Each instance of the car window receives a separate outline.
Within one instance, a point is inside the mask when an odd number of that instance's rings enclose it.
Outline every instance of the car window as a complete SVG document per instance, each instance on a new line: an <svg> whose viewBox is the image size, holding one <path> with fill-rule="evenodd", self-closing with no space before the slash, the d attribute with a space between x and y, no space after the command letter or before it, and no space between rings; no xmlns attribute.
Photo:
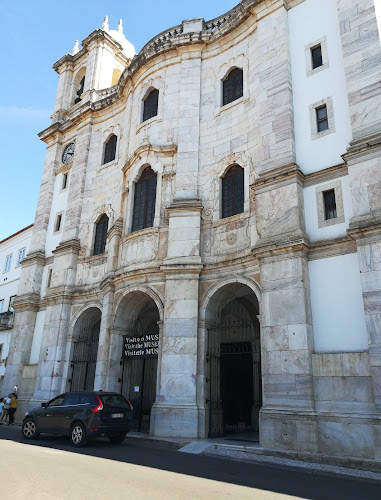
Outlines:
<svg viewBox="0 0 381 500"><path fill-rule="evenodd" d="M96 403L93 401L92 400L91 395L87 394L80 394L79 397L79 404L83 405L92 403Z"/></svg>
<svg viewBox="0 0 381 500"><path fill-rule="evenodd" d="M53 407L57 407L62 405L65 395L61 395L59 396L48 403L47 407L51 408Z"/></svg>
<svg viewBox="0 0 381 500"><path fill-rule="evenodd" d="M130 406L127 401L123 396L119 395L99 395L100 398L103 404L104 408L123 408L130 409Z"/></svg>
<svg viewBox="0 0 381 500"><path fill-rule="evenodd" d="M79 400L79 395L74 393L70 393L66 395L66 396L63 403L63 406L70 406L77 405Z"/></svg>

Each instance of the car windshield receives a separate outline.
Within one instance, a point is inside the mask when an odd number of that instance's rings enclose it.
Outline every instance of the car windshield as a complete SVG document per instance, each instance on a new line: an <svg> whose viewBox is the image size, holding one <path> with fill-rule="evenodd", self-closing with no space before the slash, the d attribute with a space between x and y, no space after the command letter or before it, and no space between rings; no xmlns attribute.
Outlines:
<svg viewBox="0 0 381 500"><path fill-rule="evenodd" d="M100 398L103 404L104 408L123 408L130 409L130 407L127 401L123 396L119 395L99 395Z"/></svg>

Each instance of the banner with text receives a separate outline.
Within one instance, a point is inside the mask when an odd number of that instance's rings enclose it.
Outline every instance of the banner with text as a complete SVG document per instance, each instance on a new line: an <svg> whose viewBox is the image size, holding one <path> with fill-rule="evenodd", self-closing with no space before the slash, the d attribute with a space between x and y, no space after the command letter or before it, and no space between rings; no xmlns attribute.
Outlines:
<svg viewBox="0 0 381 500"><path fill-rule="evenodd" d="M124 336L123 349L122 359L132 357L153 356L158 355L159 340L159 334L147 334L142 336Z"/></svg>

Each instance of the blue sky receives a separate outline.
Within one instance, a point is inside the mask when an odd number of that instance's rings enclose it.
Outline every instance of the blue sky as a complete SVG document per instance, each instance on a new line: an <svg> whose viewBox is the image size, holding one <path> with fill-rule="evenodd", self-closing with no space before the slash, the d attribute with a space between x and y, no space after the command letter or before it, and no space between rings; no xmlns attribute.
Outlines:
<svg viewBox="0 0 381 500"><path fill-rule="evenodd" d="M70 53L76 39L82 40L94 30L101 27L105 14L109 16L110 29L116 29L118 19L122 17L125 37L135 46L137 52L155 35L185 19L200 17L210 20L226 12L237 4L240 0L193 0L189 2L178 0L108 0L88 0L59 2L52 0L20 0L16 1L0 0L0 21L2 28L2 67L0 75L0 138L1 153L0 160L0 240L34 222L46 146L38 139L37 133L49 126L59 77L52 68L53 63L66 53Z"/></svg>

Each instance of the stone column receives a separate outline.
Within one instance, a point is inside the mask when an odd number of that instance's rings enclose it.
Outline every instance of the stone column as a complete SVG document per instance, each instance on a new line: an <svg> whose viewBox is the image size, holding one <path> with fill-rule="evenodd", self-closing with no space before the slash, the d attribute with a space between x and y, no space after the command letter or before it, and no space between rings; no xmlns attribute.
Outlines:
<svg viewBox="0 0 381 500"><path fill-rule="evenodd" d="M303 195L299 169L295 167L290 167L262 174L253 187L256 193L256 199L259 240L253 249L253 255L259 259L261 271L262 299L260 312L263 388L263 405L260 415L260 442L264 448L318 452L318 441L316 417L314 409L314 398L312 368L313 338L307 255L309 247L308 238L304 232L303 205Z"/></svg>
<svg viewBox="0 0 381 500"><path fill-rule="evenodd" d="M166 275L164 326L162 339L161 358L157 398L152 410L151 432L156 436L176 436L192 438L199 438L198 421L197 386L196 382L197 366L198 297L199 293L199 274L201 270L200 245L200 214L203 207L184 202L171 206L169 210L169 232L168 255L161 269Z"/></svg>
<svg viewBox="0 0 381 500"><path fill-rule="evenodd" d="M43 271L45 264L45 247L55 180L55 172L60 156L60 141L56 138L49 137L50 142L47 149L38 202L29 252L21 264L22 268L19 282L18 293L14 306L16 312L7 364L3 386L4 391L8 391L16 384L19 388L19 394L22 394L22 384L20 385L23 366L29 364L31 350L38 308L41 297L41 288Z"/></svg>
<svg viewBox="0 0 381 500"><path fill-rule="evenodd" d="M342 157L347 162L352 198L353 214L348 232L356 241L357 245L362 286L365 316L368 334L371 371L373 382L374 400L377 419L368 419L374 430L375 458L381 459L381 426L379 422L381 410L381 257L381 88L380 84L381 64L381 48L374 3L360 0L337 1L337 8L340 25L344 64L353 137L346 154Z"/></svg>
<svg viewBox="0 0 381 500"><path fill-rule="evenodd" d="M101 289L104 293L103 300L102 315L100 329L95 378L94 390L107 390L108 386L108 379L110 356L110 351L111 329L113 321L114 293L114 287L112 279L106 279L101 284Z"/></svg>

